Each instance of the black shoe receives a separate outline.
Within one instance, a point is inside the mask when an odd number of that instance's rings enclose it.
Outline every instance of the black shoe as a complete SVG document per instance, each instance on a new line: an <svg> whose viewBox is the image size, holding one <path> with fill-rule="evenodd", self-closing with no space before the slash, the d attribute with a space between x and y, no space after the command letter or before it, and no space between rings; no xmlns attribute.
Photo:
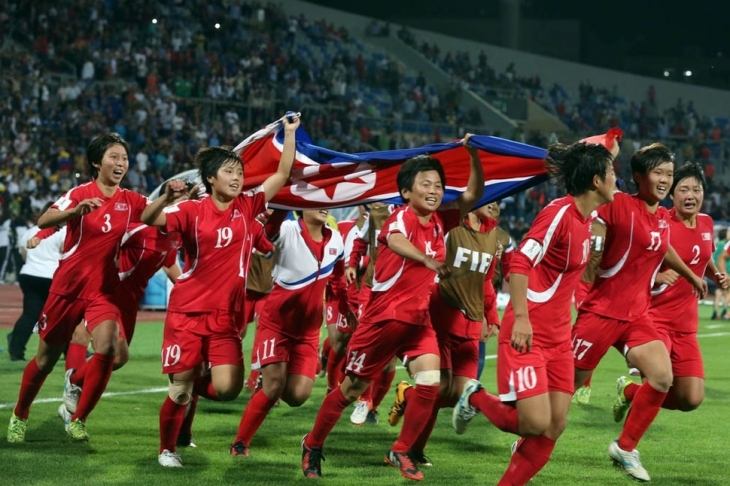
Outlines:
<svg viewBox="0 0 730 486"><path fill-rule="evenodd" d="M176 443L176 447L188 447L195 448L198 446L194 442L191 434L183 433L181 432L178 436Z"/></svg>
<svg viewBox="0 0 730 486"><path fill-rule="evenodd" d="M301 440L302 460L302 470L305 477L308 478L314 479L322 477L321 462L325 460L325 459L322 453L322 449L313 448L309 448L304 444L307 436L306 434Z"/></svg>
<svg viewBox="0 0 730 486"><path fill-rule="evenodd" d="M14 354L12 351L12 332L6 335L7 347L8 353L11 361L26 361L23 354Z"/></svg>
<svg viewBox="0 0 730 486"><path fill-rule="evenodd" d="M365 423L375 424L379 423L377 410L370 410L367 415L366 418Z"/></svg>
<svg viewBox="0 0 730 486"><path fill-rule="evenodd" d="M410 454L411 457L417 466L429 467L433 466L432 460L422 452L417 452L411 451Z"/></svg>
<svg viewBox="0 0 730 486"><path fill-rule="evenodd" d="M242 456L246 457L250 456L250 447L246 446L240 441L239 441L231 445L230 450L230 455L235 456Z"/></svg>

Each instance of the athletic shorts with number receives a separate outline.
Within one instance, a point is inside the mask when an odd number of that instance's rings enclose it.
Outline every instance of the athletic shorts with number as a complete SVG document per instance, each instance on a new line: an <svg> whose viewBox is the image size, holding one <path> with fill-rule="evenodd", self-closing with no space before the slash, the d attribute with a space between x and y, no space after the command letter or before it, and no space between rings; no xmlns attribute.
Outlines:
<svg viewBox="0 0 730 486"><path fill-rule="evenodd" d="M497 368L497 383L500 400L504 402L511 402L553 392L560 392L572 395L574 391L574 368L572 344L568 341L555 346L544 348L534 344L529 352L520 353L512 347L510 341L501 341L498 345Z"/></svg>
<svg viewBox="0 0 730 486"><path fill-rule="evenodd" d="M244 308L244 317L242 327L244 331L248 324L253 323L256 317L258 317L261 313L268 294L261 293L247 290L245 293Z"/></svg>
<svg viewBox="0 0 730 486"><path fill-rule="evenodd" d="M260 323L256 332L252 355L252 370L257 370L269 364L284 362L288 363L287 368L287 374L298 374L314 379L316 374L319 361L319 330L309 336L295 337L287 335L276 329Z"/></svg>
<svg viewBox="0 0 730 486"><path fill-rule="evenodd" d="M243 358L240 333L236 316L225 311L217 311L205 313L181 313L168 311L165 322L162 349L162 374L178 373L192 369L202 363L209 363L211 367L222 365L243 366Z"/></svg>
<svg viewBox="0 0 730 486"><path fill-rule="evenodd" d="M454 336L447 333L443 334L437 333L440 355L441 369L447 369L451 370L453 376L461 376L473 379L477 378L479 355L479 340Z"/></svg>
<svg viewBox="0 0 730 486"><path fill-rule="evenodd" d="M60 295L61 294L50 293L41 313L37 326L41 339L50 344L57 345L64 345L69 343L76 327L80 322L84 321L86 329L90 334L102 321L111 320L121 323L121 313L111 296L104 294L98 294L90 299L84 299Z"/></svg>
<svg viewBox="0 0 730 486"><path fill-rule="evenodd" d="M350 325L348 321L339 311L339 303L336 301L327 301L325 304L325 320L327 326L336 325L336 329L341 333L350 334L354 332L354 328Z"/></svg>
<svg viewBox="0 0 730 486"><path fill-rule="evenodd" d="M701 352L696 333L692 332L678 332L660 324L657 328L659 336L664 343L669 353L672 365L672 369L674 377L698 377L704 379L704 370Z"/></svg>
<svg viewBox="0 0 730 486"><path fill-rule="evenodd" d="M439 348L435 330L430 326L414 325L395 320L387 320L376 323L360 323L349 342L346 355L346 373L368 380L372 380L381 375L383 370L395 355L404 363L425 354L439 355Z"/></svg>
<svg viewBox="0 0 730 486"><path fill-rule="evenodd" d="M609 348L619 343L623 344L626 351L638 346L654 341L660 340L660 336L648 314L633 321L622 321L598 315L591 312L579 312L577 320L572 330L572 339L575 350L575 368L585 370L594 370Z"/></svg>

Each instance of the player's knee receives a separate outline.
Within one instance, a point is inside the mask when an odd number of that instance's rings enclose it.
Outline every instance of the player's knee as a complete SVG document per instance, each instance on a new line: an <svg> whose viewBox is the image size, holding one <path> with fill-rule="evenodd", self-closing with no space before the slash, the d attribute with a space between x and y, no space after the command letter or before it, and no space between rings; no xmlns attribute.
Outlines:
<svg viewBox="0 0 730 486"><path fill-rule="evenodd" d="M214 383L214 387L216 392L217 397L222 401L231 401L236 399L239 395L243 387L243 383L238 383L231 380L219 386L218 384Z"/></svg>
<svg viewBox="0 0 730 486"><path fill-rule="evenodd" d="M281 398L291 407L299 407L305 403L308 399L310 394L302 390L296 390L292 392L286 393Z"/></svg>
<svg viewBox="0 0 730 486"><path fill-rule="evenodd" d="M560 437L565 430L567 426L567 417L562 417L558 419L553 418L553 419L545 434L551 438L556 439Z"/></svg>
<svg viewBox="0 0 730 486"><path fill-rule="evenodd" d="M702 404L704 397L704 393L696 393L694 394L690 394L685 397L681 397L679 401L679 410L685 412L696 410Z"/></svg>
<svg viewBox="0 0 730 486"><path fill-rule="evenodd" d="M278 379L264 379L263 384L262 391L271 399L275 399L281 396L284 391L285 382Z"/></svg>
<svg viewBox="0 0 730 486"><path fill-rule="evenodd" d="M426 371L421 371L414 374L413 377L416 385L429 386L436 386L440 385L440 370L428 370Z"/></svg>
<svg viewBox="0 0 730 486"><path fill-rule="evenodd" d="M550 421L549 416L546 415L525 417L520 416L519 429L520 435L527 437L534 437L539 436L547 432L550 427Z"/></svg>
<svg viewBox="0 0 730 486"><path fill-rule="evenodd" d="M654 389L658 391L663 393L667 393L670 389L672 385L673 381L673 376L671 370L662 370L646 375L647 381Z"/></svg>
<svg viewBox="0 0 730 486"><path fill-rule="evenodd" d="M193 386L193 382L176 380L172 379L170 382L168 388L168 395L172 401L179 405L187 405L190 401L192 397Z"/></svg>
<svg viewBox="0 0 730 486"><path fill-rule="evenodd" d="M123 367L129 360L129 352L119 349L115 356L114 366L113 368L115 371Z"/></svg>

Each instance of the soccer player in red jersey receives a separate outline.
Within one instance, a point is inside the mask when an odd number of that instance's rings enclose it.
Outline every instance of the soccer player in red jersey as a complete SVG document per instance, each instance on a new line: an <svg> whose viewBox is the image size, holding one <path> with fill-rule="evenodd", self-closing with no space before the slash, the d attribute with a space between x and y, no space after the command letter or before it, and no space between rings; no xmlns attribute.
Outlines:
<svg viewBox="0 0 730 486"><path fill-rule="evenodd" d="M280 398L292 407L299 407L310 397L319 360L319 339L324 307L324 288L329 282L333 292L339 299L338 312L345 316L349 315L344 279L344 244L339 233L326 226L329 210L307 210L301 212L298 220L281 221L287 212L277 210L268 221L265 230L273 239L275 246L274 286L258 323L254 348L255 368L261 368L262 388L254 393L242 416L236 436L230 449L231 455L246 456L250 455L250 442L271 409ZM353 315L347 320L355 320Z"/></svg>
<svg viewBox="0 0 730 486"><path fill-rule="evenodd" d="M410 455L410 448L425 426L438 394L440 379L440 365L438 343L429 317L428 306L430 292L426 290L436 275L447 277L448 269L444 263L444 227L437 212L443 198L445 179L440 161L426 155L407 160L397 174L398 189L406 205L395 210L388 218L378 238L378 250L373 286L347 350L346 376L341 386L327 395L319 411L312 431L302 439L302 469L306 478L321 477L322 445L346 407L360 396L394 356L399 356L405 363L416 384L411 390L401 433L385 457L385 462L399 468L402 475L408 479L421 480L423 475ZM484 187L482 169L478 156L471 155L471 170L466 190L456 201L463 216L481 196ZM463 140L466 147L468 136Z"/></svg>
<svg viewBox="0 0 730 486"><path fill-rule="evenodd" d="M182 463L176 451L175 443L183 421L186 407L195 392L204 397L216 400L234 400L243 387L243 362L240 332L242 328L244 295L247 266L252 250L251 226L257 215L266 209L266 204L284 185L290 176L295 154L295 130L300 124L296 115L290 122L286 116L282 118L285 134L283 148L278 170L253 190L243 193L243 167L239 155L225 147L210 147L201 149L196 156L201 178L209 196L196 201L187 201L165 208L166 204L186 189L183 181L168 182L165 195L149 205L142 215L142 222L180 234L185 252L184 268L172 291L166 317L162 349L162 371L169 376L169 393L160 411L160 451L158 462L165 467L181 467ZM202 376L197 386L196 378L200 376L205 363L210 363L210 375Z"/></svg>
<svg viewBox="0 0 730 486"><path fill-rule="evenodd" d="M672 386L662 404L662 408L673 410L690 411L699 407L704 397L704 374L701 354L697 336L699 319L696 293L689 282L679 278L678 274L663 264L653 290L649 313L670 355L673 379ZM716 282L719 288L726 289L729 282L725 273L718 270L712 259L714 248L713 232L715 223L710 216L701 212L706 186L705 177L698 163L688 162L676 170L670 194L675 206L669 212L673 247L684 263L699 277L706 276ZM614 419L620 422L641 386L620 376L617 387L618 395L613 408Z"/></svg>
<svg viewBox="0 0 730 486"><path fill-rule="evenodd" d="M28 363L24 371L18 400L8 428L8 442L23 442L30 406L72 335L79 322L84 320L95 344L95 351L88 364L85 388L79 399L78 406L66 425L66 431L73 440L88 441L85 421L106 388L114 363L117 348L121 313L111 296L119 284L118 268L116 261L119 244L130 223L138 220L147 204L146 197L118 187L128 169L128 145L117 133L108 133L95 137L87 148L87 161L94 180L70 190L39 218L38 227L45 228L67 223L67 232L62 255L51 286L49 296L38 322L40 341L36 357Z"/></svg>
<svg viewBox="0 0 730 486"><path fill-rule="evenodd" d="M553 201L540 212L520 245L514 252L510 267L510 300L502 320L498 341L497 381L499 396L488 394L477 380L470 380L453 411L452 422L457 433L464 433L468 422L480 411L499 429L522 436L514 446L510 463L498 485L524 485L541 470L548 461L558 439L565 428L572 395L573 358L570 334L572 321L571 304L573 292L589 260L592 214L596 208L612 200L616 177L613 168L613 155L602 145L579 142L570 146L556 145L549 148L547 163L553 174L569 194Z"/></svg>
<svg viewBox="0 0 730 486"><path fill-rule="evenodd" d="M612 203L598 209L598 215L605 222L607 230L604 254L593 286L581 307L572 333L575 361L575 388L582 386L611 346L621 346L628 361L642 373L646 380L634 397L635 412L629 415L622 433L617 441L610 442L608 455L631 476L648 482L649 476L641 464L635 446L656 416L672 383L671 362L666 348L649 313L651 287L662 260L672 269L690 282L703 297L707 289L706 282L685 265L670 245L670 217L668 211L659 205L672 186L674 170L673 154L662 144L655 143L638 150L631 160L633 176L639 192L634 195L617 193Z"/></svg>

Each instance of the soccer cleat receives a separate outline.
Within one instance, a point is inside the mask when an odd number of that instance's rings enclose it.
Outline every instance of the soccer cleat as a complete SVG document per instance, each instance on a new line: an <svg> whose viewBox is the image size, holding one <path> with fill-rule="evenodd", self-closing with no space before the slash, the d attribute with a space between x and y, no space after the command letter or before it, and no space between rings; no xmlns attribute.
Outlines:
<svg viewBox="0 0 730 486"><path fill-rule="evenodd" d="M74 373L75 369L70 369L66 371L63 395L63 402L70 413L74 414L76 411L82 390L80 386L74 385L70 382L70 376Z"/></svg>
<svg viewBox="0 0 730 486"><path fill-rule="evenodd" d="M401 381L396 386L396 395L394 404L391 408L388 419L391 426L396 426L399 422L405 411L406 404L405 395L407 389L411 388L411 385L406 381Z"/></svg>
<svg viewBox="0 0 730 486"><path fill-rule="evenodd" d="M590 399L591 389L589 386L583 386L578 388L575 393L572 400L574 404L575 403L581 405L587 405Z"/></svg>
<svg viewBox="0 0 730 486"><path fill-rule="evenodd" d="M368 415L372 407L372 403L367 400L359 400L356 405L350 417L350 421L354 424L359 426L364 424L367 420Z"/></svg>
<svg viewBox="0 0 730 486"><path fill-rule="evenodd" d="M180 455L175 452L172 452L166 449L159 454L158 458L158 462L161 466L166 467L183 467L181 460Z"/></svg>
<svg viewBox="0 0 730 486"><path fill-rule="evenodd" d="M640 460L639 451L635 449L629 452L622 450L618 445L617 440L610 443L608 450L608 455L614 462L614 463L623 468L626 474L637 480L646 482L651 480L649 474L643 467Z"/></svg>
<svg viewBox="0 0 730 486"><path fill-rule="evenodd" d="M617 379L617 396L612 406L612 414L615 422L620 422L624 417L631 404L625 397L624 393L626 388L633 383L632 381L625 376L622 376Z"/></svg>
<svg viewBox="0 0 730 486"><path fill-rule="evenodd" d="M472 394L483 389L482 385L479 381L472 379L466 385L463 392L453 410L452 415L452 424L457 434L461 435L465 432L468 424L478 412L477 410L470 405L469 401Z"/></svg>
<svg viewBox="0 0 730 486"><path fill-rule="evenodd" d="M301 439L302 461L302 470L305 477L308 478L314 479L322 477L321 462L325 460L325 459L322 453L322 449L316 448L308 448L305 444L307 434Z"/></svg>
<svg viewBox="0 0 730 486"><path fill-rule="evenodd" d="M430 467L434 466L429 457L424 454L426 453L421 452L410 451L410 456L417 466Z"/></svg>
<svg viewBox="0 0 730 486"><path fill-rule="evenodd" d="M378 424L379 423L378 414L377 410L372 409L368 413L366 419L366 423L374 424Z"/></svg>
<svg viewBox="0 0 730 486"><path fill-rule="evenodd" d="M21 443L25 441L25 436L27 424L27 419L21 419L13 413L11 416L7 432L7 441L10 443Z"/></svg>
<svg viewBox="0 0 730 486"><path fill-rule="evenodd" d="M90 437L86 429L85 423L79 419L77 419L69 422L65 427L67 434L72 440L81 442L82 441L88 441Z"/></svg>
<svg viewBox="0 0 730 486"><path fill-rule="evenodd" d="M185 447L196 448L197 446L193 440L192 435L185 433L181 432L178 436L176 443L176 447Z"/></svg>
<svg viewBox="0 0 730 486"><path fill-rule="evenodd" d="M246 457L250 456L250 447L245 445L240 441L238 441L231 445L230 450L230 455L235 456L241 456Z"/></svg>
<svg viewBox="0 0 730 486"><path fill-rule="evenodd" d="M396 452L390 449L384 459L385 463L395 467L398 467L402 476L407 479L418 481L424 480L423 474L418 468L415 461L409 453L401 452Z"/></svg>
<svg viewBox="0 0 730 486"><path fill-rule="evenodd" d="M65 428L67 428L71 420L71 418L72 414L68 411L65 405L66 404L60 404L57 411L58 416L64 423Z"/></svg>
<svg viewBox="0 0 730 486"><path fill-rule="evenodd" d="M523 441L525 440L524 437L521 437L514 442L513 442L510 449L511 449L511 455L514 455L522 444Z"/></svg>

